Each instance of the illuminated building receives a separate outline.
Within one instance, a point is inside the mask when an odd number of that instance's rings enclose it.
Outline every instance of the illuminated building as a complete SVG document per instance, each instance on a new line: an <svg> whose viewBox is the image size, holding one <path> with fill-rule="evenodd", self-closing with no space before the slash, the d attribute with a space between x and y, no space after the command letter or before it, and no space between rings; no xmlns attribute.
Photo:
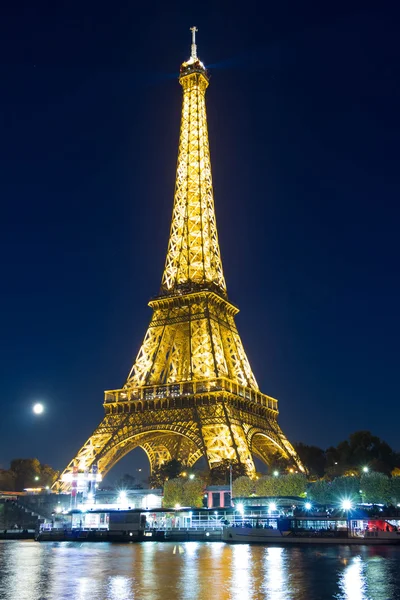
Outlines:
<svg viewBox="0 0 400 600"><path fill-rule="evenodd" d="M251 368L235 323L238 310L228 299L219 246L214 205L205 99L209 79L203 63L198 59L195 38L196 29L192 28L192 49L190 59L181 65L179 80L183 90L183 100L173 213L166 261L159 294L149 302L153 315L135 362L123 388L105 392L105 416L103 420L62 474L62 489L69 489L75 474L89 472L94 464L102 477L127 453L139 446L146 452L152 468L175 457L190 468L200 457L205 456L211 468L226 459L244 464L251 476L255 471L253 454L268 464L272 453L280 453L303 471L298 457L277 423L278 401L261 393Z"/></svg>

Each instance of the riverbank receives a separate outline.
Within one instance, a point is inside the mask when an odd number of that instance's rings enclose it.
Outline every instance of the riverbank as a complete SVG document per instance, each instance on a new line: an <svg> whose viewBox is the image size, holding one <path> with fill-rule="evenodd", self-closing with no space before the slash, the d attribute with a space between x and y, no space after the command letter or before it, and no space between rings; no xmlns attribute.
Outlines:
<svg viewBox="0 0 400 600"><path fill-rule="evenodd" d="M0 540L16 540L33 539L35 538L35 534L34 530L26 530L20 531L6 530L4 531L0 531Z"/></svg>

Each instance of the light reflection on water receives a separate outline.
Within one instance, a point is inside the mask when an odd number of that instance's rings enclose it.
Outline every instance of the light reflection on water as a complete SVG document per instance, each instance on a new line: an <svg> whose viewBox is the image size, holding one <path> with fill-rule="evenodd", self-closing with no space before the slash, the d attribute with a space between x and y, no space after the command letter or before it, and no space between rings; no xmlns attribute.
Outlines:
<svg viewBox="0 0 400 600"><path fill-rule="evenodd" d="M148 542L140 544L76 543L38 543L27 541L0 541L0 600L206 600L214 598L221 600L329 600L400 600L400 575L398 571L400 547L349 547L343 546L273 547L194 542L180 543L166 543Z"/></svg>
<svg viewBox="0 0 400 600"><path fill-rule="evenodd" d="M270 547L265 550L265 576L263 588L266 594L270 600L286 600L288 597L288 585L286 567L284 556L284 549L281 547Z"/></svg>

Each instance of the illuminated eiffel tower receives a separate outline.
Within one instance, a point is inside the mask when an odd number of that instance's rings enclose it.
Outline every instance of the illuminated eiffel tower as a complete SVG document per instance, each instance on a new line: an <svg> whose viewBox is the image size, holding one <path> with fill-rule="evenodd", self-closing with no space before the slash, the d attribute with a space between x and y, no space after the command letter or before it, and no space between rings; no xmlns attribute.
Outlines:
<svg viewBox="0 0 400 600"><path fill-rule="evenodd" d="M152 469L165 461L175 458L190 467L203 455L211 468L224 459L244 463L250 475L255 471L253 455L268 463L277 452L302 470L299 458L277 424L278 401L261 393L244 350L234 319L239 310L228 301L219 247L214 206L205 99L205 93L209 83L206 69L198 58L195 37L196 28L192 27L191 57L181 65L179 81L183 89L183 101L174 203L167 255L159 296L149 302L153 315L135 362L123 388L105 392L105 417L62 474L61 489L68 490L75 473L97 472L103 476L124 456L138 446L146 452Z"/></svg>

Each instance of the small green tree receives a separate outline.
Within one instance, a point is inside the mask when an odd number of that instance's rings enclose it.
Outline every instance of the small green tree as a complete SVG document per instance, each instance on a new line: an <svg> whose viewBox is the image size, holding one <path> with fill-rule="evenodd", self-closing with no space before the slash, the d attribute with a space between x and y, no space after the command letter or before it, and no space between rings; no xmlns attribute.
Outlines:
<svg viewBox="0 0 400 600"><path fill-rule="evenodd" d="M335 503L340 504L344 499L348 499L352 501L352 502L356 502L360 500L360 478L353 476L341 476L334 479L331 484L331 501Z"/></svg>
<svg viewBox="0 0 400 600"><path fill-rule="evenodd" d="M276 496L280 495L281 488L280 477L270 476L265 476L256 481L255 489L257 496Z"/></svg>
<svg viewBox="0 0 400 600"><path fill-rule="evenodd" d="M326 481L321 479L310 484L307 491L307 497L312 501L322 505L326 505L330 503L332 495L331 490L331 484Z"/></svg>
<svg viewBox="0 0 400 600"><path fill-rule="evenodd" d="M385 504L390 501L391 493L391 483L389 479L385 474L378 472L365 473L361 478L360 487L363 501L369 503L380 503Z"/></svg>
<svg viewBox="0 0 400 600"><path fill-rule="evenodd" d="M301 473L295 473L277 477L280 481L279 480L280 490L280 495L285 496L305 496L307 488L307 479L305 475Z"/></svg>
<svg viewBox="0 0 400 600"><path fill-rule="evenodd" d="M391 502L395 505L399 504L400 502L400 476L393 476L390 481L390 490Z"/></svg>
<svg viewBox="0 0 400 600"><path fill-rule="evenodd" d="M183 490L183 495L182 502L177 502L187 507L203 507L203 492L204 488L203 483L200 479L196 478L194 479L189 479L184 483Z"/></svg>
<svg viewBox="0 0 400 600"><path fill-rule="evenodd" d="M168 479L170 480L165 481L164 488L163 506L167 508L173 508L177 504L184 505L184 489L185 479L181 478Z"/></svg>
<svg viewBox="0 0 400 600"><path fill-rule="evenodd" d="M254 492L255 488L255 483L252 479L247 476L241 476L234 481L232 487L232 492L235 497L247 497L251 496Z"/></svg>

